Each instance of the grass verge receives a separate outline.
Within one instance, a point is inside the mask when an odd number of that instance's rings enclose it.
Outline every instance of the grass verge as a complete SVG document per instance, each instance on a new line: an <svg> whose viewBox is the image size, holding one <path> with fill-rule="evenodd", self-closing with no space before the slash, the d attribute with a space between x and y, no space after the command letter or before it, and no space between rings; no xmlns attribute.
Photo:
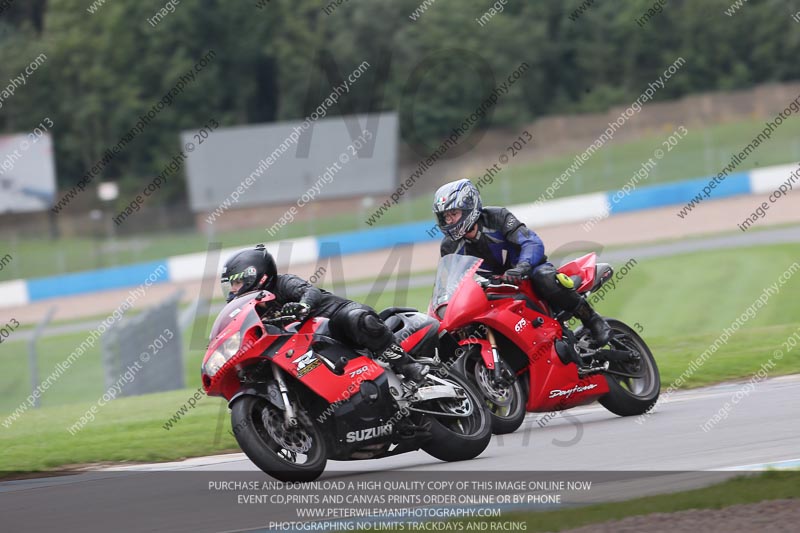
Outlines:
<svg viewBox="0 0 800 533"><path fill-rule="evenodd" d="M769 500L800 498L800 473L771 471L754 476L743 476L705 488L669 494L639 498L622 502L608 503L552 511L504 513L501 519L474 519L469 521L473 530L502 530L504 524L525 522L525 528L520 530L530 532L556 532L630 517L659 513L671 513L699 509L720 509L734 505L756 503ZM462 530L467 530L467 521L462 520L453 522L463 524ZM380 528L380 531L388 532L401 530ZM486 529L477 525L487 523Z"/></svg>

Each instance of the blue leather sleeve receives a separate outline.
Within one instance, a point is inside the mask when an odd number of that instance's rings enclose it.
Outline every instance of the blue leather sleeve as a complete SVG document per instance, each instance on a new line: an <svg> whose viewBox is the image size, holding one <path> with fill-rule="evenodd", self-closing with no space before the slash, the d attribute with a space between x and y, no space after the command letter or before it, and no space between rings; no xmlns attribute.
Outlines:
<svg viewBox="0 0 800 533"><path fill-rule="evenodd" d="M510 242L517 244L521 247L518 262L526 261L535 267L541 263L545 256L543 241L536 233L530 230L511 213L507 212L504 228L511 229L505 235L506 239Z"/></svg>

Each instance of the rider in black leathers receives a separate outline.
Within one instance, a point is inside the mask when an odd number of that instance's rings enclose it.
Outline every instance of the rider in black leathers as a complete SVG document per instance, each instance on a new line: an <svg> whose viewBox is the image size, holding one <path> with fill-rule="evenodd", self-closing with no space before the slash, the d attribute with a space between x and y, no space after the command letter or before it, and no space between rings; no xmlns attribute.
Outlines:
<svg viewBox="0 0 800 533"><path fill-rule="evenodd" d="M268 303L263 313L267 315L293 315L301 318L311 315L330 318L329 325L333 337L355 346L364 347L371 351L375 357L381 356L387 360L395 371L420 384L429 370L428 366L416 362L396 343L393 333L370 307L335 295L314 286L297 276L289 274L278 274L275 260L262 244L252 248L241 250L228 259L223 270L221 280L224 293L229 301L248 292L265 289L273 293L276 298Z"/></svg>

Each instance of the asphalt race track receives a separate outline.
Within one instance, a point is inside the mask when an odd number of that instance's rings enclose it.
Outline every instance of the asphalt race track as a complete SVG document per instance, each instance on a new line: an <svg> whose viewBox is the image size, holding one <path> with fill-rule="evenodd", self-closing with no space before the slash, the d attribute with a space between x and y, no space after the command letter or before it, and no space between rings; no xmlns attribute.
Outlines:
<svg viewBox="0 0 800 533"><path fill-rule="evenodd" d="M746 471L800 467L800 376L786 376L763 381L734 405L727 417L705 432L701 427L744 386L739 382L675 393L646 419L616 417L597 404L563 413L546 421L541 414L529 414L523 426L514 434L493 438L489 447L478 459L460 463L443 463L421 452L374 461L330 462L320 482L408 480L592 480L592 489L565 493L559 505L518 504L493 506L504 509L552 509L566 505L615 500L704 486ZM67 475L0 483L0 514L5 531L270 531L270 521L315 521L297 516L297 505L248 504L237 500L237 491L211 489L211 480L247 480L270 481L242 454L197 458L177 463L142 465ZM260 494L278 494L274 489Z"/></svg>

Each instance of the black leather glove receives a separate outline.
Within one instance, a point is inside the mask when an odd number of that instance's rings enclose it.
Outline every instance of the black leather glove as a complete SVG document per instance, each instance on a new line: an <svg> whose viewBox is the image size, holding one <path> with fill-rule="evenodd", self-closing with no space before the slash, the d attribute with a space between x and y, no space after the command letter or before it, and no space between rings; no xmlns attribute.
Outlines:
<svg viewBox="0 0 800 533"><path fill-rule="evenodd" d="M288 316L288 315L295 316L301 319L308 315L310 311L310 305L300 302L288 302L282 306L281 313Z"/></svg>
<svg viewBox="0 0 800 533"><path fill-rule="evenodd" d="M514 268L510 269L505 272L504 277L513 283L518 283L523 280L529 278L532 270L532 266L527 262L524 261L517 264Z"/></svg>

